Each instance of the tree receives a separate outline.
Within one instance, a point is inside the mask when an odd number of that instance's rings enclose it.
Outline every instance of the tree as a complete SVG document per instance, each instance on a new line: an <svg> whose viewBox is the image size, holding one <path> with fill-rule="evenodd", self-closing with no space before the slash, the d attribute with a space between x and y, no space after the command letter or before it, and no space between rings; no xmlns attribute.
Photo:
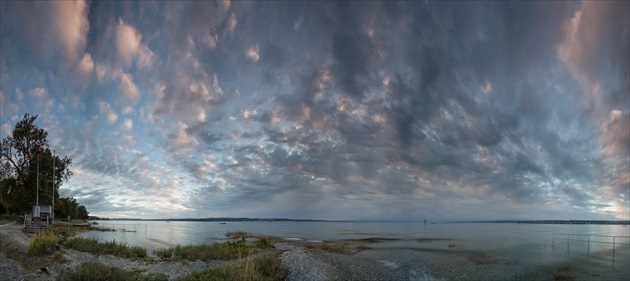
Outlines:
<svg viewBox="0 0 630 281"><path fill-rule="evenodd" d="M55 205L55 213L58 218L65 218L69 216L73 219L88 219L89 212L87 211L86 207L78 203L75 198L71 197L66 197L64 198L57 198Z"/></svg>
<svg viewBox="0 0 630 281"><path fill-rule="evenodd" d="M58 190L63 182L68 180L72 173L69 168L73 162L67 157L62 158L53 154L47 140L48 133L44 130L37 127L34 123L38 116L32 116L26 113L22 120L17 123L11 135L4 138L0 143L0 203L7 213L22 213L30 211L30 203L36 201L37 181L39 175L39 204L52 204L52 188L55 198L59 198ZM39 173L36 172L39 161Z"/></svg>
<svg viewBox="0 0 630 281"><path fill-rule="evenodd" d="M80 219L88 219L89 217L89 213L86 208L85 206L81 205L78 206L77 218Z"/></svg>

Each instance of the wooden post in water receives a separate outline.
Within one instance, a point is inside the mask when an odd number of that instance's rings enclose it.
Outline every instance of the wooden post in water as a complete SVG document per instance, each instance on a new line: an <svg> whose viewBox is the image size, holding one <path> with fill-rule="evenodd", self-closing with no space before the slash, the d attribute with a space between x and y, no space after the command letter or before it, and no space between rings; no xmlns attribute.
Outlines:
<svg viewBox="0 0 630 281"><path fill-rule="evenodd" d="M552 250L554 248L555 238L555 232L552 232Z"/></svg>
<svg viewBox="0 0 630 281"><path fill-rule="evenodd" d="M587 255L590 255L590 235L588 235L587 244Z"/></svg>
<svg viewBox="0 0 630 281"><path fill-rule="evenodd" d="M615 236L613 236L613 262L615 259Z"/></svg>

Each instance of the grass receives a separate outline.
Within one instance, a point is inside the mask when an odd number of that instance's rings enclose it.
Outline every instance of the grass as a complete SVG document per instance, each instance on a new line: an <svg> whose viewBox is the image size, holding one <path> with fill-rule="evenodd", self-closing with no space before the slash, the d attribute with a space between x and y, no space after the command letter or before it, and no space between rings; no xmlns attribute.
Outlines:
<svg viewBox="0 0 630 281"><path fill-rule="evenodd" d="M57 246L61 240L54 232L48 231L44 231L46 232L41 232L36 235L29 245L28 249L28 253L32 255L48 255L53 253L57 250Z"/></svg>
<svg viewBox="0 0 630 281"><path fill-rule="evenodd" d="M115 231L117 230L107 228L91 227L80 227L69 225L51 225L48 230L55 233L57 235L62 235L66 237L74 236L80 233L86 232L89 231Z"/></svg>
<svg viewBox="0 0 630 281"><path fill-rule="evenodd" d="M180 281L220 280L266 280L285 280L288 276L288 270L281 266L281 261L280 254L270 254L253 258L241 263L228 265L199 272L193 272L175 279L175 280Z"/></svg>
<svg viewBox="0 0 630 281"><path fill-rule="evenodd" d="M576 277L572 274L568 272L564 271L558 271L553 274L554 280L574 280L575 278Z"/></svg>
<svg viewBox="0 0 630 281"><path fill-rule="evenodd" d="M384 238L376 237L372 237L370 238L366 238L355 240L357 241L369 243L376 243L390 241L396 241L400 239L392 238Z"/></svg>
<svg viewBox="0 0 630 281"><path fill-rule="evenodd" d="M95 239L90 239L78 237L67 240L63 244L70 248L80 251L101 255L99 254L109 254L120 257L127 258L144 258L147 256L146 249L138 246L128 246L124 243L121 243L114 241L102 243Z"/></svg>
<svg viewBox="0 0 630 281"><path fill-rule="evenodd" d="M478 251L471 253L468 257L469 260L474 263L478 265L485 264L493 264L498 262L498 259L485 252Z"/></svg>
<svg viewBox="0 0 630 281"><path fill-rule="evenodd" d="M345 242L337 243L329 243L325 242L318 244L316 245L318 245L320 249L328 252L339 253L348 253L352 250L347 246L349 246L349 242L343 241Z"/></svg>
<svg viewBox="0 0 630 281"><path fill-rule="evenodd" d="M64 253L61 251L56 251L53 256L53 260L59 263L67 263L71 261L69 260L64 257Z"/></svg>
<svg viewBox="0 0 630 281"><path fill-rule="evenodd" d="M246 232L238 231L236 232L228 232L226 233L226 237L233 239L241 239L254 237L254 236Z"/></svg>
<svg viewBox="0 0 630 281"><path fill-rule="evenodd" d="M574 275L569 272L572 266L570 264L567 264L563 265L558 268L558 271L554 272L553 275L554 280L573 280L575 279L575 275Z"/></svg>
<svg viewBox="0 0 630 281"><path fill-rule="evenodd" d="M371 248L365 245L361 244L353 246L353 243L349 241L342 241L338 242L330 242L312 243L308 243L305 248L312 249L319 249L328 252L343 254L347 254L361 251L371 249Z"/></svg>
<svg viewBox="0 0 630 281"><path fill-rule="evenodd" d="M229 241L222 243L207 245L191 245L183 246L179 245L163 249L154 250L154 254L163 259L186 260L192 261L199 260L205 261L210 260L228 260L241 258L266 249L274 248L272 244L271 238L263 237L256 239L253 243L249 243L242 238L242 240L234 241Z"/></svg>
<svg viewBox="0 0 630 281"><path fill-rule="evenodd" d="M0 220L18 221L21 220L23 221L24 217L19 215L0 215Z"/></svg>
<svg viewBox="0 0 630 281"><path fill-rule="evenodd" d="M84 263L74 272L70 275L69 280L76 281L149 281L168 281L168 276L162 273L150 273L146 275L136 271L128 271L115 267L108 266L98 263Z"/></svg>

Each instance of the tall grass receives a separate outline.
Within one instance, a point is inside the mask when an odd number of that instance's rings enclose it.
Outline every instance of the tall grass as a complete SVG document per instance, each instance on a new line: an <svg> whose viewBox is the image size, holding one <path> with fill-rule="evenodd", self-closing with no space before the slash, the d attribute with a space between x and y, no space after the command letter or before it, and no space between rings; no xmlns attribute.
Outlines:
<svg viewBox="0 0 630 281"><path fill-rule="evenodd" d="M320 243L310 243L306 244L306 249L319 249L328 252L342 254L348 254L371 249L368 245L360 244L356 245L349 241L341 241L335 242L325 241ZM360 240L358 241L365 242Z"/></svg>
<svg viewBox="0 0 630 281"><path fill-rule="evenodd" d="M58 235L62 235L66 237L74 236L80 233L86 232L89 231L115 231L117 230L107 228L91 227L79 227L71 225L53 225L49 227L49 231L53 232Z"/></svg>
<svg viewBox="0 0 630 281"><path fill-rule="evenodd" d="M144 275L138 272L127 271L116 267L107 266L99 263L84 263L74 272L70 275L69 280L74 281L135 281L133 280L142 281L168 281L168 276L162 273L151 273Z"/></svg>
<svg viewBox="0 0 630 281"><path fill-rule="evenodd" d="M262 280L266 281L281 280L285 280L288 276L288 270L282 267L281 264L280 254L270 254L253 258L241 263L228 265L199 272L193 272L175 279L175 280L180 281L220 280L251 280L255 281Z"/></svg>
<svg viewBox="0 0 630 281"><path fill-rule="evenodd" d="M252 242L248 242L243 238L240 240L208 245L190 245L184 246L178 245L164 249L160 249L154 250L154 254L163 259L186 260L192 261L199 260L205 261L210 260L228 260L242 258L261 251L274 248L272 244L273 238L267 237L261 237Z"/></svg>
<svg viewBox="0 0 630 281"><path fill-rule="evenodd" d="M272 247L270 243L267 246L264 242L260 242L264 248L249 244L244 240L240 240L238 241L229 241L222 243L207 245L191 245L183 246L179 245L165 249L159 249L154 251L154 254L163 259L186 260L194 261L199 260L205 261L210 260L227 260L236 259L248 256L255 252Z"/></svg>
<svg viewBox="0 0 630 281"><path fill-rule="evenodd" d="M124 243L120 243L115 241L106 242L102 243L95 239L91 239L78 237L67 240L64 245L70 248L80 251L87 252L95 254L109 254L120 257L129 258L143 258L147 256L146 249L138 246L128 246Z"/></svg>
<svg viewBox="0 0 630 281"><path fill-rule="evenodd" d="M237 239L237 238L241 239L253 237L253 235L246 232L238 231L234 232L228 232L226 233L226 237L233 239Z"/></svg>
<svg viewBox="0 0 630 281"><path fill-rule="evenodd" d="M57 244L61 241L54 232L48 231L44 231L46 232L41 232L36 235L29 245L28 249L28 253L32 255L48 255L54 253L57 249Z"/></svg>

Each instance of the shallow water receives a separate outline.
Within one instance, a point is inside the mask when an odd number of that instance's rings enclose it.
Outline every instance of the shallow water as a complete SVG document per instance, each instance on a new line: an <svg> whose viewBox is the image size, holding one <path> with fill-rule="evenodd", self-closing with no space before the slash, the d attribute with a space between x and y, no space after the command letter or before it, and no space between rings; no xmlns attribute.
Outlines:
<svg viewBox="0 0 630 281"><path fill-rule="evenodd" d="M144 247L150 250L182 244L207 244L225 241L227 232L242 231L259 235L266 235L282 237L286 239L314 241L378 238L369 240L369 246L375 250L395 251L390 258L381 261L385 267L404 267L412 258L400 254L407 253L438 251L458 251L466 255L471 252L480 251L497 258L499 263L518 264L521 269L559 263L577 259L604 266L618 266L627 262L630 255L630 228L617 225L569 225L547 224L469 223L438 223L434 224L412 223L324 222L229 222L222 224L215 222L112 221L99 221L99 227L125 228L125 231L107 232L88 231L81 236L95 238L103 241L114 240ZM616 236L614 242L614 254L612 236Z"/></svg>

